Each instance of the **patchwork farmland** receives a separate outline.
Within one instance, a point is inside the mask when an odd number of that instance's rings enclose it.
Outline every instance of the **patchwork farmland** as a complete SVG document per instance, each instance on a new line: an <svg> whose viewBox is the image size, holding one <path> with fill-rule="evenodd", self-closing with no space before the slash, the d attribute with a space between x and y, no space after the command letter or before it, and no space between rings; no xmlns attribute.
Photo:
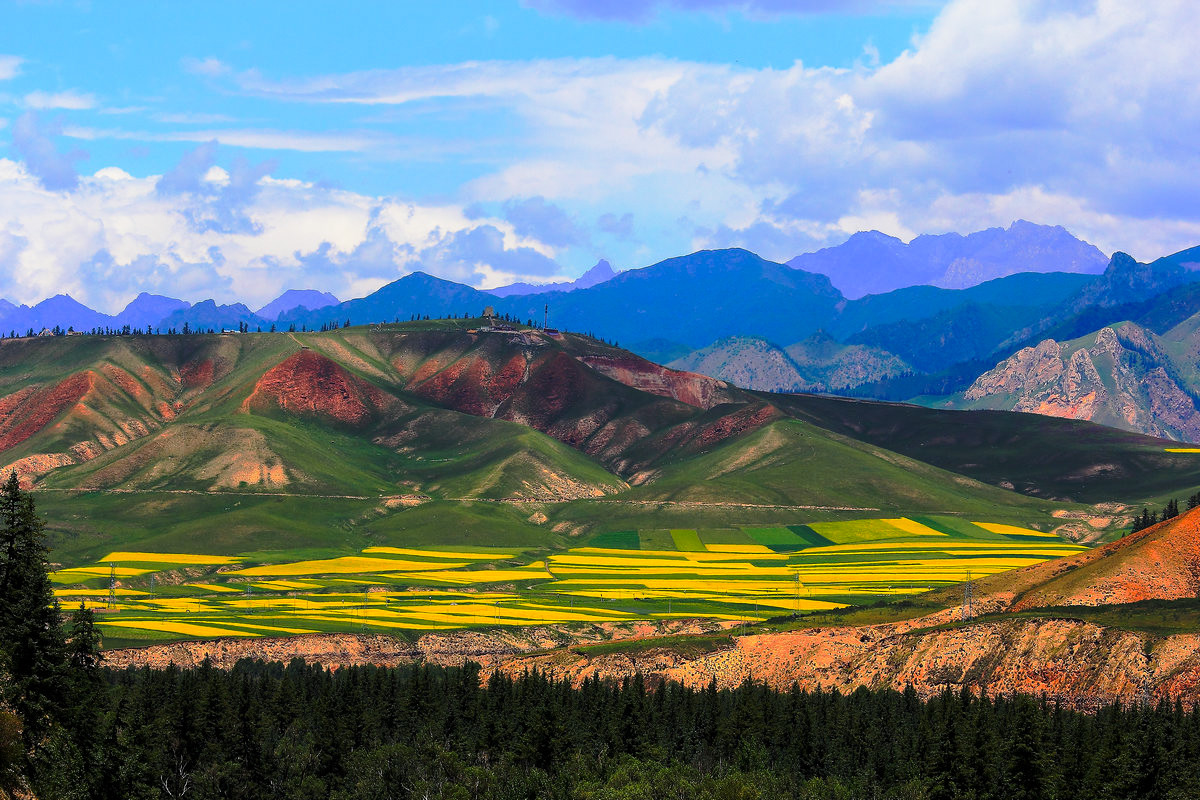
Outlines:
<svg viewBox="0 0 1200 800"><path fill-rule="evenodd" d="M271 554L215 555L115 551L93 564L59 570L53 576L58 597L66 607L82 602L99 611L98 623L110 647L192 638L276 636L338 631L417 632L441 629L695 617L753 621L791 613L812 614L906 596L1075 553L1083 549L1052 535L1020 527L947 517L901 517L766 527L621 531L599 534L580 547L554 552L516 548L451 547L431 548L369 547L355 555Z"/></svg>

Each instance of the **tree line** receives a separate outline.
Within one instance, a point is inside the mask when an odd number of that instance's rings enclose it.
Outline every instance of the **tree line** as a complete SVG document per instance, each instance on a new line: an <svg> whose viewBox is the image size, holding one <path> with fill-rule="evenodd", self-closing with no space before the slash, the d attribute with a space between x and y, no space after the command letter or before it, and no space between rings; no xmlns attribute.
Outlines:
<svg viewBox="0 0 1200 800"><path fill-rule="evenodd" d="M103 668L92 613L79 608L66 624L49 586L42 522L12 476L0 493L0 798L111 800L254 798L381 800L393 798L599 800L670 798L846 800L861 798L908 800L1075 798L1188 798L1200 795L1200 713L1177 704L1110 706L1092 715L1073 711L1042 698L981 696L950 690L924 701L913 691L776 691L752 680L725 689L590 678L577 687L535 672L482 679L478 665L323 668L296 660L287 665L245 660L226 672L205 664L192 669Z"/></svg>
<svg viewBox="0 0 1200 800"><path fill-rule="evenodd" d="M1159 523L1164 522L1179 516L1180 512L1179 499L1172 499L1167 502L1159 512L1151 512L1148 507L1143 508L1141 514L1135 518L1129 533L1135 533ZM1200 507L1200 491L1188 496L1186 508L1190 510Z"/></svg>

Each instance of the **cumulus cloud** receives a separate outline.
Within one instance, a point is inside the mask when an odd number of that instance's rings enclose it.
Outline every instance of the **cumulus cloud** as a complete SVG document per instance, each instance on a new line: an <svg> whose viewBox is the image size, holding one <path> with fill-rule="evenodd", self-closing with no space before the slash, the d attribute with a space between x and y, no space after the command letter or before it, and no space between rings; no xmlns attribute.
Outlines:
<svg viewBox="0 0 1200 800"><path fill-rule="evenodd" d="M847 225L880 224L893 234L1010 223L1011 218L945 214L961 196L964 209L981 207L972 197L1061 197L1061 206L1042 204L1047 224L1061 221L1052 214L1090 208L1077 232L1107 250L1124 248L1123 238L1136 228L1147 258L1190 244L1186 232L1200 214L1190 199L1200 195L1200 158L1190 134L1200 128L1200 90L1189 40L1174 33L1200 25L1200 6L1181 0L1151 4L953 0L909 50L887 63L833 69L804 66L758 69L657 59L562 59L528 62L479 62L278 81L248 72L235 77L244 91L286 101L371 104L456 103L484 97L516 113L532 133L495 170L467 184L468 200L542 197L579 218L584 207L625 205L646 230L667 228L670 217L684 217L705 243L723 235L782 248L812 248L843 236ZM776 13L821 10L821 3L630 2L622 4L561 0L557 7L583 14L650 14L661 8L737 8Z"/></svg>
<svg viewBox="0 0 1200 800"><path fill-rule="evenodd" d="M178 194L201 191L205 177L216 162L218 143L214 140L210 140L185 153L174 167L160 177L156 184L156 191L160 194Z"/></svg>
<svg viewBox="0 0 1200 800"><path fill-rule="evenodd" d="M559 206L549 202L544 197L539 196L530 198L510 200L504 204L504 216L511 223L518 234L535 238L554 246L563 246L576 244L584 240L584 235L573 219Z"/></svg>
<svg viewBox="0 0 1200 800"><path fill-rule="evenodd" d="M117 311L139 291L156 291L190 300L213 297L221 301L266 302L286 288L310 286L348 297L361 296L418 268L445 278L490 284L559 276L551 245L519 234L508 220L492 217L468 219L460 206L409 203L269 176L270 165L236 160L222 168L220 149L202 147L185 155L168 175L138 177L110 167L89 176L79 176L72 192L48 192L27 164L0 158L0 296L31 303L63 291L104 311Z"/></svg>
<svg viewBox="0 0 1200 800"><path fill-rule="evenodd" d="M633 215L630 211L618 216L613 213L605 213L598 218L596 223L599 230L620 240L627 240L633 237Z"/></svg>
<svg viewBox="0 0 1200 800"><path fill-rule="evenodd" d="M493 285L492 275L512 276L519 275L543 279L558 274L560 270L555 262L532 247L524 246L506 247L504 233L494 225L486 224L452 233L433 246L421 250L416 260L425 271L461 282L479 285Z"/></svg>
<svg viewBox="0 0 1200 800"><path fill-rule="evenodd" d="M78 175L73 162L88 157L85 152L78 150L63 153L58 150L52 137L61 133L61 126L54 122L44 123L35 112L29 111L18 118L13 127L13 146L22 157L29 171L38 178L43 187L53 191L74 189L78 184Z"/></svg>
<svg viewBox="0 0 1200 800"><path fill-rule="evenodd" d="M186 57L181 59L181 65L185 71L195 75L212 78L224 76L232 72L231 67L215 57L198 58L194 57Z"/></svg>
<svg viewBox="0 0 1200 800"><path fill-rule="evenodd" d="M176 166L159 178L154 189L160 196L188 195L191 202L184 212L195 230L202 232L211 231L227 233L256 233L259 227L244 211L261 189L261 180L271 174L276 167L273 160L254 165L243 158L235 159L229 171L217 170L218 180L213 179L218 150L217 141L208 141L183 154Z"/></svg>

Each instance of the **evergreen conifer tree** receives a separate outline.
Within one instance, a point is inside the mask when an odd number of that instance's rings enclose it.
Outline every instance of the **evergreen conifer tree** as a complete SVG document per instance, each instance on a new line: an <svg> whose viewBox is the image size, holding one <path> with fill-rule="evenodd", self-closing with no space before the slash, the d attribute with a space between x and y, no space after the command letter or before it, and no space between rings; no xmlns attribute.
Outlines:
<svg viewBox="0 0 1200 800"><path fill-rule="evenodd" d="M22 721L27 749L34 753L52 724L62 717L67 694L66 649L58 604L53 594L49 577L43 523L36 513L32 497L21 489L14 470L0 492L0 657L9 680L3 690L6 703L15 710Z"/></svg>

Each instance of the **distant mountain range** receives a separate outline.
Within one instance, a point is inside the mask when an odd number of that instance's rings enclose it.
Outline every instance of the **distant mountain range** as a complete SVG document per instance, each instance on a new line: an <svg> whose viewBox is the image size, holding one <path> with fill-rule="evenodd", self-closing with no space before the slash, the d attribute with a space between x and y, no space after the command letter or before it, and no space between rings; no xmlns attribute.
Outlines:
<svg viewBox="0 0 1200 800"><path fill-rule="evenodd" d="M1024 266L1031 269L960 288L920 284L848 299L829 275L769 261L743 249L702 251L617 273L603 260L575 282L536 286L516 284L487 292L415 271L364 297L343 301L317 290L290 290L255 312L243 304L195 303L142 293L118 314L108 317L61 294L31 307L0 303L0 332L22 334L56 326L83 331L137 329L205 331L227 329L269 330L273 326L309 330L341 325L477 316L489 305L509 320L540 324L548 307L548 326L595 335L662 363L761 391L833 393L942 406L1008 408L1079 417L1152 434L1200 440L1200 418L1194 421L1200 379L1188 365L1192 334L1167 333L1200 311L1200 248L1193 248L1144 264L1119 251L1094 275L1097 249L1056 228L1021 223L965 236L916 237L908 246L872 233L857 235L842 246L793 260L830 273L867 253L893 253L886 272L931 276L934 282L951 283L949 275L967 276L967 255L980 264L974 277ZM1107 394L1081 406L1072 400L1052 400L1057 384L1025 376L1032 353L1044 367L1057 357L1063 371L1097 340L1111 351L1113 334L1125 352L1114 356L1125 370L1126 391L1092 359ZM1158 349L1135 348L1113 332L1121 322L1135 323ZM1156 393L1139 389L1159 367L1169 384ZM1056 252L1063 269L1047 272ZM925 252L924 267L907 261Z"/></svg>
<svg viewBox="0 0 1200 800"><path fill-rule="evenodd" d="M260 318L274 321L284 314L298 309L317 310L339 303L338 298L332 294L311 289L303 290L288 290L271 302L254 312Z"/></svg>
<svg viewBox="0 0 1200 800"><path fill-rule="evenodd" d="M1007 229L998 228L967 235L920 236L907 245L877 232L856 233L844 244L792 259L791 268L738 250L712 251L726 255L711 257L698 253L619 273L603 258L576 281L537 285L519 283L484 291L414 272L366 297L341 303L333 295L315 290L289 290L255 312L242 304L192 303L143 293L118 315L100 314L62 294L31 307L0 303L0 331L22 333L56 326L78 330L162 327L214 329L284 323L308 326L348 319L356 323L436 313L466 313L486 304L523 319L540 319L546 305L551 306L552 325L595 331L614 338L643 341L658 337L695 350L726 336L753 335L795 342L836 321L835 337L886 322L911 318L914 308L960 304L925 285L915 293L840 307L861 294L858 284L845 283L846 275L886 274L895 287L927 284L957 288L1019 271L1100 272L1105 260L1096 248L1058 228L1018 221Z"/></svg>
<svg viewBox="0 0 1200 800"><path fill-rule="evenodd" d="M956 233L918 236L907 244L897 238L875 231L856 233L841 245L798 256L787 263L791 267L826 275L846 297L854 299L870 294L879 294L908 286L925 284L950 289L966 288L993 279L1024 272L1066 272L1096 274L1104 269L1108 258L1097 248L1074 237L1061 226L1042 226L1019 219L1006 229L993 228L963 236Z"/></svg>
<svg viewBox="0 0 1200 800"><path fill-rule="evenodd" d="M569 291L590 288L611 279L617 274L607 260L601 258L597 264L588 270L575 281L544 284L532 284L521 282L486 290L488 293L501 297L537 294L553 291Z"/></svg>
<svg viewBox="0 0 1200 800"><path fill-rule="evenodd" d="M239 322L266 327L285 313L307 313L337 303L337 298L331 294L312 290L287 290L280 297L253 313L243 304L217 305L212 299L193 304L183 300L142 292L117 315L108 315L93 310L66 295L57 295L31 306L19 305L0 299L0 335L24 335L31 329L36 333L44 329L58 328L86 332L98 329L122 331L126 327L137 330L181 328L185 322L193 329L235 329Z"/></svg>

